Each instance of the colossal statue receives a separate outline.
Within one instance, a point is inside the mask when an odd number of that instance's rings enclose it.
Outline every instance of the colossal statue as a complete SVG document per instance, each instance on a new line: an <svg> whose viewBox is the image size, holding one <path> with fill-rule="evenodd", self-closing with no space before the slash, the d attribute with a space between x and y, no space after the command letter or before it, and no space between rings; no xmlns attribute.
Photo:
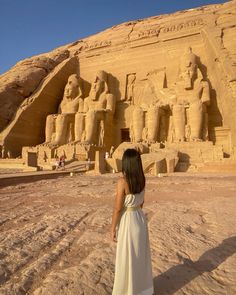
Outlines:
<svg viewBox="0 0 236 295"><path fill-rule="evenodd" d="M83 111L83 102L81 86L81 81L79 77L75 74L69 76L66 86L65 86L63 98L59 106L58 113L47 116L46 123L46 132L45 130L46 138L45 143L51 145L49 144L56 145L61 145L73 140L74 138L74 127L75 113Z"/></svg>
<svg viewBox="0 0 236 295"><path fill-rule="evenodd" d="M203 79L203 76L199 66L198 58L192 51L191 47L189 47L181 58L179 70L180 70L178 79L174 86L175 98L172 102L172 123L174 131L174 141L185 141L187 137L191 141L199 141L208 139L208 120L207 107L210 103L210 96L209 83ZM185 134L187 129L188 134Z"/></svg>
<svg viewBox="0 0 236 295"><path fill-rule="evenodd" d="M163 115L167 103L162 100L162 97L158 81L159 80L160 72L147 73L147 78L144 84L138 94L136 90L135 95L140 97L140 101L136 102L134 106L132 117L132 122L130 128L132 131L131 141L135 142L139 142L144 141L149 143L153 143L157 141L161 118ZM164 76L162 76L161 79L162 81Z"/></svg>
<svg viewBox="0 0 236 295"><path fill-rule="evenodd" d="M84 107L83 112L78 112L75 117L75 141L83 141L83 137L85 136L85 143L100 145L104 145L104 136L108 128L112 128L113 114L114 116L116 101L115 96L109 92L108 85L108 74L104 71L99 71L96 75L90 91L89 95L84 101Z"/></svg>

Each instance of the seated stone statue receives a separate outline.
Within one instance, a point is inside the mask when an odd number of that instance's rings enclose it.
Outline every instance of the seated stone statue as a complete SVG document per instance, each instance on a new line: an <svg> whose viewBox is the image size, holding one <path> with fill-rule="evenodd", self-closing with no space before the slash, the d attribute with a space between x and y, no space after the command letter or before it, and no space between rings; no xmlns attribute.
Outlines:
<svg viewBox="0 0 236 295"><path fill-rule="evenodd" d="M46 125L46 144L59 145L65 144L70 141L74 140L74 127L75 113L83 110L83 101L81 87L81 82L79 77L75 74L69 76L66 86L65 86L63 98L59 106L58 113L47 116Z"/></svg>
<svg viewBox="0 0 236 295"><path fill-rule="evenodd" d="M84 107L83 112L77 112L75 119L75 140L83 142L83 135L85 138L84 142L91 144L100 145L104 143L104 137L108 130L112 128L113 117L115 110L116 100L113 94L109 93L108 84L108 74L104 71L99 71L96 75L94 82L92 84L90 92L88 97L84 101Z"/></svg>
<svg viewBox="0 0 236 295"><path fill-rule="evenodd" d="M197 56L192 51L191 47L189 47L181 58L180 65L180 73L177 81L173 87L175 92L176 99L172 106L172 118L174 133L174 141L183 141L187 139L191 141L197 141L206 140L208 136L208 122L207 107L210 103L210 98L209 83L203 79L201 71L200 72ZM185 134L187 129L189 135Z"/></svg>
<svg viewBox="0 0 236 295"><path fill-rule="evenodd" d="M131 140L133 142L142 142L153 143L157 141L158 137L161 119L165 112L166 103L163 99L163 97L160 90L162 89L160 85L157 85L163 83L164 76L158 72L157 73L148 73L147 79L140 83L140 88L135 93L137 103L135 103L133 110L132 119L130 128ZM158 82L159 79L162 82ZM139 102L138 97L140 97Z"/></svg>

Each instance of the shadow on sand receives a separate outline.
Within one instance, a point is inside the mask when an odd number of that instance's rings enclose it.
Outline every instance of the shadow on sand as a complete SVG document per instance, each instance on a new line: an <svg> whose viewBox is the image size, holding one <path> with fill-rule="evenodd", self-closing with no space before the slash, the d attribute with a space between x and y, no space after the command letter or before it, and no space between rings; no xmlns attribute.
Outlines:
<svg viewBox="0 0 236 295"><path fill-rule="evenodd" d="M171 295L178 291L192 280L206 272L210 272L217 268L217 267L236 252L236 236L225 239L218 246L207 251L202 255L200 257L198 261L194 262L188 259L184 259L182 264L172 267L165 272L154 278L154 294L163 295Z"/></svg>

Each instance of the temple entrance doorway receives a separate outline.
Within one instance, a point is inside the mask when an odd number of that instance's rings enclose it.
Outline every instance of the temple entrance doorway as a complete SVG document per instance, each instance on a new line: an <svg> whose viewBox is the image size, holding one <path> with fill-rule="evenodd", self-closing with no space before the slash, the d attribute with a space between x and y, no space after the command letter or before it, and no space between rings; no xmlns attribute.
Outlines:
<svg viewBox="0 0 236 295"><path fill-rule="evenodd" d="M121 130L121 143L124 142L130 142L130 133L129 128L124 128L122 129Z"/></svg>

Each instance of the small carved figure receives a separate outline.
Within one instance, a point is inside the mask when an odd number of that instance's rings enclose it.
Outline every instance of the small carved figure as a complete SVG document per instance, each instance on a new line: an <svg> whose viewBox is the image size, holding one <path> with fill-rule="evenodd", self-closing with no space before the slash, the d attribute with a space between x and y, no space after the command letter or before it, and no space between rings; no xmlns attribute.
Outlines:
<svg viewBox="0 0 236 295"><path fill-rule="evenodd" d="M190 125L187 124L185 127L185 135L186 141L190 141L191 130Z"/></svg>
<svg viewBox="0 0 236 295"><path fill-rule="evenodd" d="M5 154L5 147L6 146L2 145L1 155L2 159L4 159L6 155Z"/></svg>
<svg viewBox="0 0 236 295"><path fill-rule="evenodd" d="M130 130L129 134L130 132L130 141L133 142L134 142L134 134L133 125L130 125L129 132Z"/></svg>
<svg viewBox="0 0 236 295"><path fill-rule="evenodd" d="M114 146L111 146L109 154L111 158L113 154L115 149Z"/></svg>
<svg viewBox="0 0 236 295"><path fill-rule="evenodd" d="M143 128L142 137L143 141L146 142L148 141L148 128L146 127Z"/></svg>
<svg viewBox="0 0 236 295"><path fill-rule="evenodd" d="M127 77L126 95L126 100L130 103L128 104L133 104L134 92L134 88L136 77L136 75L134 74L128 74Z"/></svg>
<svg viewBox="0 0 236 295"><path fill-rule="evenodd" d="M86 131L84 129L82 133L81 140L83 142L85 142L86 138Z"/></svg>
<svg viewBox="0 0 236 295"><path fill-rule="evenodd" d="M104 121L100 121L99 139L98 145L101 146L103 146L104 138Z"/></svg>

